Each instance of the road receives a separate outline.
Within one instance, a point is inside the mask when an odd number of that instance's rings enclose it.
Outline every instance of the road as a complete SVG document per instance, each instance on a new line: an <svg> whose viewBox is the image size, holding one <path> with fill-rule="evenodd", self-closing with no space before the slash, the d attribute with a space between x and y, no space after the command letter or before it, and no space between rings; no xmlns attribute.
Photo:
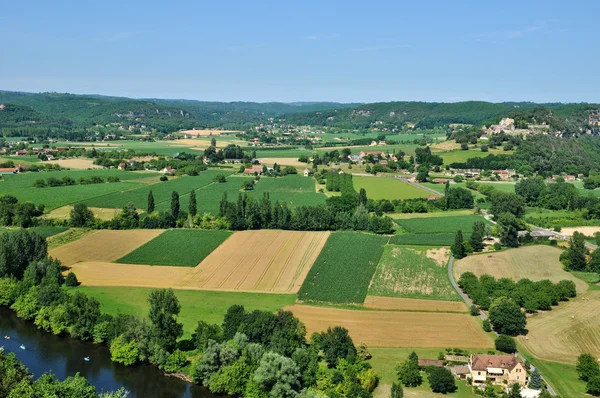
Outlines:
<svg viewBox="0 0 600 398"><path fill-rule="evenodd" d="M462 291L455 280L453 273L453 268L454 258L455 257L451 256L448 265L448 276L452 285L457 292L469 307L470 308L473 304L469 297ZM548 392L553 396L557 395L555 391L542 375L542 379L547 386ZM518 351L516 354L519 359L525 364L526 358L521 355ZM480 312L479 317L482 321L487 319L487 316L482 312ZM531 371L535 370L535 366L531 365L530 370ZM497 335L499 333L493 332Z"/></svg>

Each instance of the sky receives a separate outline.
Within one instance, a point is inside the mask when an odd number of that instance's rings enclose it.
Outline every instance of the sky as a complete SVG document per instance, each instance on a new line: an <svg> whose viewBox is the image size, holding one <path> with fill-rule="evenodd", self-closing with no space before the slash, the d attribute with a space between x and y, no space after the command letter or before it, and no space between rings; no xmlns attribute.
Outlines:
<svg viewBox="0 0 600 398"><path fill-rule="evenodd" d="M480 0L412 1L332 1L259 1L135 1L131 0L19 1L0 0L0 90L39 92L49 91L148 98L172 98L214 101L326 101L349 102L422 101L456 102L464 100L558 102L600 102L600 31L599 27L600 1L484 1Z"/></svg>

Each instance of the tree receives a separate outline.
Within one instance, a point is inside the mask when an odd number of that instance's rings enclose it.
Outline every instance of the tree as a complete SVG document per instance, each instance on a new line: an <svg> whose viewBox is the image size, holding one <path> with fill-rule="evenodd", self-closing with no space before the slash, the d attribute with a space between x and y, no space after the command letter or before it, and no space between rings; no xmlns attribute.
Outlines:
<svg viewBox="0 0 600 398"><path fill-rule="evenodd" d="M242 187L245 190L253 190L254 188L254 181L252 180L248 180L243 182Z"/></svg>
<svg viewBox="0 0 600 398"><path fill-rule="evenodd" d="M197 213L197 206L196 193L193 189L190 193L189 204L189 212L190 216L194 217Z"/></svg>
<svg viewBox="0 0 600 398"><path fill-rule="evenodd" d="M391 388L391 393L390 398L403 398L404 396L403 387L402 389L402 384L394 382L393 381Z"/></svg>
<svg viewBox="0 0 600 398"><path fill-rule="evenodd" d="M497 190L493 190L490 195L491 203L490 211L493 215L495 220L498 220L499 216L504 213L510 213L517 218L522 218L525 213L525 200L521 196L514 193L505 192Z"/></svg>
<svg viewBox="0 0 600 398"><path fill-rule="evenodd" d="M359 194L359 205L367 206L367 202L368 200L366 190L363 188L361 188Z"/></svg>
<svg viewBox="0 0 600 398"><path fill-rule="evenodd" d="M218 174L213 178L213 182L221 183L225 183L227 181L225 175L223 174Z"/></svg>
<svg viewBox="0 0 600 398"><path fill-rule="evenodd" d="M578 373L579 379L587 382L593 378L600 377L600 366L595 359L591 354L581 354L577 360L576 368Z"/></svg>
<svg viewBox="0 0 600 398"><path fill-rule="evenodd" d="M71 272L68 273L66 278L65 281L65 285L68 287L75 287L79 285L79 283L75 273L71 271Z"/></svg>
<svg viewBox="0 0 600 398"><path fill-rule="evenodd" d="M398 378L402 383L406 387L416 387L422 384L423 380L417 363L413 360L407 359L396 368Z"/></svg>
<svg viewBox="0 0 600 398"><path fill-rule="evenodd" d="M483 250L484 246L483 244L483 240L485 236L485 225L482 221L478 221L473 224L472 229L472 233L471 237L469 241L474 251L479 251Z"/></svg>
<svg viewBox="0 0 600 398"><path fill-rule="evenodd" d="M588 267L591 272L600 273L600 249L596 249L591 253Z"/></svg>
<svg viewBox="0 0 600 398"><path fill-rule="evenodd" d="M495 343L495 348L499 351L507 353L512 353L516 352L516 342L514 338L510 336L502 334L496 338Z"/></svg>
<svg viewBox="0 0 600 398"><path fill-rule="evenodd" d="M324 354L325 359L330 367L334 367L338 364L338 360L342 358L347 359L356 358L356 349L352 340L348 333L348 330L340 326L336 326L332 329L330 326L326 332L321 333L320 347Z"/></svg>
<svg viewBox="0 0 600 398"><path fill-rule="evenodd" d="M229 307L224 317L223 326L222 325L224 339L229 340L233 338L238 331L240 327L244 322L246 317L246 313L244 307L241 305L233 305Z"/></svg>
<svg viewBox="0 0 600 398"><path fill-rule="evenodd" d="M530 206L536 206L541 199L548 193L548 188L542 176L537 176L529 178L522 179L515 184L515 193L523 197L526 203Z"/></svg>
<svg viewBox="0 0 600 398"><path fill-rule="evenodd" d="M38 233L25 229L20 229L10 233L6 232L0 234L0 277L11 276L20 279L23 277L24 272L31 262L41 260L47 258L47 244L45 238Z"/></svg>
<svg viewBox="0 0 600 398"><path fill-rule="evenodd" d="M182 324L177 322L177 316L180 311L180 305L176 296L172 289L159 289L151 292L148 298L149 307L149 318L152 324L152 332L154 341L161 347L167 351L171 352L175 348L177 340L183 333Z"/></svg>
<svg viewBox="0 0 600 398"><path fill-rule="evenodd" d="M586 392L591 395L594 396L600 396L600 376L594 376L593 378L588 381L586 388Z"/></svg>
<svg viewBox="0 0 600 398"><path fill-rule="evenodd" d="M567 269L575 271L585 271L587 268L587 262L586 258L587 250L585 246L585 237L582 233L575 231L570 241L569 247L566 251L561 254L560 258L563 263Z"/></svg>
<svg viewBox="0 0 600 398"><path fill-rule="evenodd" d="M99 301L84 294L77 291L72 295L70 297L68 302L65 307L66 312L65 315L68 322L71 326L71 336L86 340L91 340L93 336L93 330L101 314Z"/></svg>
<svg viewBox="0 0 600 398"><path fill-rule="evenodd" d="M76 203L73 208L70 212L70 224L75 227L84 227L90 225L94 222L95 218L93 212L89 210L87 206L81 203Z"/></svg>
<svg viewBox="0 0 600 398"><path fill-rule="evenodd" d="M502 245L509 247L519 247L518 234L519 225L517 219L513 214L509 213L502 213L498 218L499 235Z"/></svg>
<svg viewBox="0 0 600 398"><path fill-rule="evenodd" d="M268 393L271 398L295 398L300 388L300 372L295 362L291 359L272 352L269 352L264 354L260 361L259 367L256 369L253 380L264 392Z"/></svg>
<svg viewBox="0 0 600 398"><path fill-rule="evenodd" d="M171 203L171 214L174 219L177 220L179 216L180 208L179 196L178 192L174 191L172 192Z"/></svg>
<svg viewBox="0 0 600 398"><path fill-rule="evenodd" d="M138 362L139 358L139 350L134 340L126 341L125 335L120 335L115 339L114 339L110 345L111 360L126 366L130 366L134 365Z"/></svg>
<svg viewBox="0 0 600 398"><path fill-rule="evenodd" d="M514 383L510 385L506 398L521 398L521 387L518 383Z"/></svg>
<svg viewBox="0 0 600 398"><path fill-rule="evenodd" d="M147 200L147 213L153 213L155 209L155 203L152 190L149 190Z"/></svg>
<svg viewBox="0 0 600 398"><path fill-rule="evenodd" d="M455 258L460 259L465 257L466 255L466 250L464 244L462 230L458 230L455 236L455 240L454 243L451 248L452 254Z"/></svg>
<svg viewBox="0 0 600 398"><path fill-rule="evenodd" d="M490 322L496 332L513 336L522 333L526 325L526 317L519 306L513 300L502 297L493 302L489 311L489 316Z"/></svg>
<svg viewBox="0 0 600 398"><path fill-rule="evenodd" d="M543 387L543 381L539 372L537 368L536 368L531 372L528 387L532 389L539 390Z"/></svg>
<svg viewBox="0 0 600 398"><path fill-rule="evenodd" d="M454 377L449 369L442 367L434 367L429 373L428 377L430 386L433 393L440 393L444 394L454 392L457 388Z"/></svg>

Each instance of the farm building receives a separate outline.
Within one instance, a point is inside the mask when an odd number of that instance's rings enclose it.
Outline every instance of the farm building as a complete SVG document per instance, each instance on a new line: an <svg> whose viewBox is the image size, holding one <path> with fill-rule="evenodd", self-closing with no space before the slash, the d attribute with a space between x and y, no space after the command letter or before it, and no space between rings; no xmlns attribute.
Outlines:
<svg viewBox="0 0 600 398"><path fill-rule="evenodd" d="M5 175L16 174L18 171L18 169L16 168L0 168L0 175Z"/></svg>
<svg viewBox="0 0 600 398"><path fill-rule="evenodd" d="M263 170L263 167L259 165L255 165L250 168L245 168L244 170L244 174L252 174L256 173L258 174L262 174Z"/></svg>
<svg viewBox="0 0 600 398"><path fill-rule="evenodd" d="M482 386L489 382L493 384L502 384L506 382L509 384L517 383L525 387L527 379L527 375L525 367L517 357L513 355L488 355L478 354L471 357L468 365L474 385L478 386Z"/></svg>
<svg viewBox="0 0 600 398"><path fill-rule="evenodd" d="M127 166L126 163L121 163L118 165L118 169L121 170L125 170Z"/></svg>
<svg viewBox="0 0 600 398"><path fill-rule="evenodd" d="M159 171L164 174L168 174L170 175L174 174L175 170L169 166L167 166L163 169Z"/></svg>

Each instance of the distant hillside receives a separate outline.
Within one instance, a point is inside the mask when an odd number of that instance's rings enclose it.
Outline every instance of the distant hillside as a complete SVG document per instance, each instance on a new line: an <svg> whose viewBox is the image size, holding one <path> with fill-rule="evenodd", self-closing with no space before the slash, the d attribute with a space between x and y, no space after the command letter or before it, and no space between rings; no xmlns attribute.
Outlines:
<svg viewBox="0 0 600 398"><path fill-rule="evenodd" d="M478 125L497 123L503 117L511 117L523 125L538 123L545 123L551 126L552 131L563 131L574 134L584 131L588 124L590 110L600 110L600 104L562 104L558 103L544 104L538 104L527 102L519 102L493 103L477 101L454 103L394 102L365 104L351 109L346 109L299 113L286 115L285 120L298 125L329 126L350 129L365 129L373 127L400 128L407 123L414 124L416 128L432 128L456 123Z"/></svg>

